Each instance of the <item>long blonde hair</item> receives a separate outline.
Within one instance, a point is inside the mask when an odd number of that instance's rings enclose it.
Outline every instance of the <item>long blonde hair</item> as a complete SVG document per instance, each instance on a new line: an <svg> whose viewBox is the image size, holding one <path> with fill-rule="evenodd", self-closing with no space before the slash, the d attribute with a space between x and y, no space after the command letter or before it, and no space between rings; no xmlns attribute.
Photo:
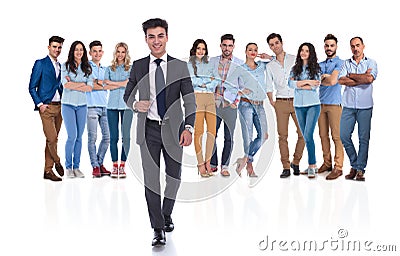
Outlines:
<svg viewBox="0 0 400 256"><path fill-rule="evenodd" d="M115 49L113 55L113 59L111 63L112 63L111 68L112 71L115 71L118 64L117 57L117 51L119 47L121 47L125 48L126 53L124 65L124 70L127 71L129 70L130 66L130 62L131 58L129 54L128 46L127 44L123 42L120 42L116 44Z"/></svg>

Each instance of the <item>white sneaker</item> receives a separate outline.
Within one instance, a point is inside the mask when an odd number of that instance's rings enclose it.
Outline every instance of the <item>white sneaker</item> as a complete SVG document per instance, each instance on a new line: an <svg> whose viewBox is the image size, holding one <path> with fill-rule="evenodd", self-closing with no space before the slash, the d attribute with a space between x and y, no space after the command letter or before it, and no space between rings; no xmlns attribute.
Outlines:
<svg viewBox="0 0 400 256"><path fill-rule="evenodd" d="M126 178L126 175L124 166L119 166L119 178Z"/></svg>
<svg viewBox="0 0 400 256"><path fill-rule="evenodd" d="M69 178L75 178L75 174L73 170L72 169L68 169L67 167L66 172L66 177Z"/></svg>
<svg viewBox="0 0 400 256"><path fill-rule="evenodd" d="M112 178L118 178L118 166L113 166L113 169L111 175Z"/></svg>
<svg viewBox="0 0 400 256"><path fill-rule="evenodd" d="M317 171L317 168L308 168L308 178L315 178L315 175Z"/></svg>
<svg viewBox="0 0 400 256"><path fill-rule="evenodd" d="M84 178L85 177L83 173L78 169L73 169L73 171L75 175L75 177L80 178Z"/></svg>

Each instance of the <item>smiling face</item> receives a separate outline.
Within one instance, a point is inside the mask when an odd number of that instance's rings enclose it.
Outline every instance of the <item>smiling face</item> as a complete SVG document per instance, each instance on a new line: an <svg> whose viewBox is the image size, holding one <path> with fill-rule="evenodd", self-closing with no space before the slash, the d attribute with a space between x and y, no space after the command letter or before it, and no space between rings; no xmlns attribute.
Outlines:
<svg viewBox="0 0 400 256"><path fill-rule="evenodd" d="M168 37L166 33L166 30L162 27L157 27L153 28L149 28L147 29L145 38L146 42L147 43L152 55L158 58L162 57L166 52L166 44L168 41Z"/></svg>
<svg viewBox="0 0 400 256"><path fill-rule="evenodd" d="M303 45L300 52L300 56L304 63L308 63L307 62L309 58L310 53L309 52L309 47L307 45Z"/></svg>
<svg viewBox="0 0 400 256"><path fill-rule="evenodd" d="M74 53L74 59L76 63L80 64L84 53L83 45L82 44L78 44L75 46Z"/></svg>
<svg viewBox="0 0 400 256"><path fill-rule="evenodd" d="M324 44L324 48L326 55L328 58L332 58L336 56L337 45L335 40L331 39L327 40L325 40Z"/></svg>
<svg viewBox="0 0 400 256"><path fill-rule="evenodd" d="M103 53L102 46L94 46L90 49L89 54L91 57L93 61L93 62L98 63L99 63L103 55Z"/></svg>
<svg viewBox="0 0 400 256"><path fill-rule="evenodd" d="M54 42L50 42L52 43L48 46L49 54L53 59L57 60L58 56L61 54L62 44L63 43Z"/></svg>
<svg viewBox="0 0 400 256"><path fill-rule="evenodd" d="M199 60L201 60L206 53L206 47L203 43L199 43L196 48L196 58Z"/></svg>
<svg viewBox="0 0 400 256"><path fill-rule="evenodd" d="M234 47L234 41L232 40L223 40L221 44L220 45L223 57L225 58L229 58L233 56L232 55Z"/></svg>
<svg viewBox="0 0 400 256"><path fill-rule="evenodd" d="M276 56L280 55L283 51L283 45L281 41L280 41L278 37L273 37L275 38L270 39L268 43L270 48L274 53Z"/></svg>
<svg viewBox="0 0 400 256"><path fill-rule="evenodd" d="M246 53L246 58L254 60L257 57L258 53L258 49L257 45L253 44L249 44L246 48L245 55Z"/></svg>
<svg viewBox="0 0 400 256"><path fill-rule="evenodd" d="M126 49L123 47L121 46L117 48L116 53L117 61L120 65L121 64L125 62L126 54Z"/></svg>

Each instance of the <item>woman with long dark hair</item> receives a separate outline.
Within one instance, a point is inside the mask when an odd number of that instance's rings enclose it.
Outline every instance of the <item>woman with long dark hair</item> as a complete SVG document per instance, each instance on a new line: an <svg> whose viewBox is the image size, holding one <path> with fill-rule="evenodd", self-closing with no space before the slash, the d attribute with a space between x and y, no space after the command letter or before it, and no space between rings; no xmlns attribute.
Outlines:
<svg viewBox="0 0 400 256"><path fill-rule="evenodd" d="M61 103L61 110L68 137L65 146L66 169L67 171L66 175L68 178L72 178L76 177L83 178L84 174L79 169L82 144L82 135L85 129L87 112L87 105L86 92L92 91L94 78L92 74L92 70L87 55L87 51L83 43L79 41L74 41L70 48L67 61L61 66L61 82L64 87Z"/></svg>
<svg viewBox="0 0 400 256"><path fill-rule="evenodd" d="M308 178L314 178L317 172L315 149L315 145L313 137L315 128L319 117L320 111L319 89L321 72L314 46L310 43L304 43L299 46L295 64L292 68L288 85L290 88L294 88L294 106L299 125L305 141L308 154L308 168L301 173L308 174Z"/></svg>
<svg viewBox="0 0 400 256"><path fill-rule="evenodd" d="M196 39L190 51L190 55L188 65L189 73L190 73L195 94L197 107L196 112L196 119L194 129L194 143L198 165L198 172L201 177L208 177L213 175L210 164L216 135L216 111L214 93L215 83L212 74L213 67L208 63L208 50L206 42L202 39ZM206 137L206 141L205 156L203 156L202 145L204 130L204 120L207 124Z"/></svg>

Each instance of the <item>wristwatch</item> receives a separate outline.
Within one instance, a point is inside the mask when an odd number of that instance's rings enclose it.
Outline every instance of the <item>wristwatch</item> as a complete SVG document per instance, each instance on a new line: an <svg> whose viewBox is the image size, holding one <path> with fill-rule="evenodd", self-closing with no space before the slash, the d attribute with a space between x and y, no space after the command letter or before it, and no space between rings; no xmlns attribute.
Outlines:
<svg viewBox="0 0 400 256"><path fill-rule="evenodd" d="M194 131L194 128L190 125L185 125L185 129L188 130L192 135Z"/></svg>

